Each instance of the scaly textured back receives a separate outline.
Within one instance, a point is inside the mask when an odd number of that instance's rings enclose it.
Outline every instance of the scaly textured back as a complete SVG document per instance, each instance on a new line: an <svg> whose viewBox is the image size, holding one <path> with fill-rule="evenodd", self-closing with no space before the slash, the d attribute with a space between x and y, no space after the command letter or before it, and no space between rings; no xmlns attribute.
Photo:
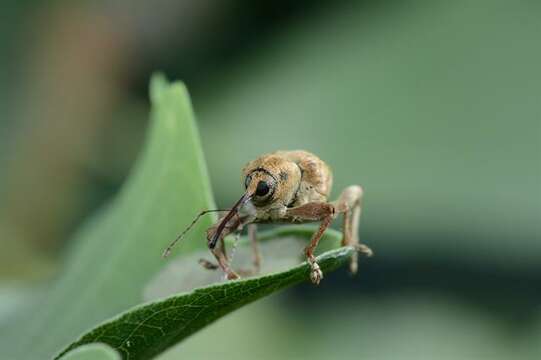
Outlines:
<svg viewBox="0 0 541 360"><path fill-rule="evenodd" d="M300 171L300 183L298 188L295 192L295 196L293 200L289 205L290 207L299 206L311 202L326 202L332 187L332 173L329 167L325 162L315 155L309 152L302 150L295 150L293 151L278 151L261 156L247 164L243 170L243 174L246 175L259 168L275 168L284 164L284 160L297 166Z"/></svg>

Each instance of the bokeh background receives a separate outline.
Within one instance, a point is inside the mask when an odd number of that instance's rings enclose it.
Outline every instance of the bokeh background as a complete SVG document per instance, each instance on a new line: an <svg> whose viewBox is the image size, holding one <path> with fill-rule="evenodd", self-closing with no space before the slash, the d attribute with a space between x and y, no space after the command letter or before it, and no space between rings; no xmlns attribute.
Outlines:
<svg viewBox="0 0 541 360"><path fill-rule="evenodd" d="M242 188L239 176L242 164L263 153L279 149L305 149L316 153L332 166L335 177L334 197L348 184L361 183L367 193L360 237L376 251L376 257L362 263L359 276L351 279L344 270L328 276L320 287L300 286L231 314L160 358L311 359L540 359L541 355L541 2L504 0L277 1L271 2L187 0L20 1L2 0L0 37L0 294L3 313L17 304L17 297L4 290L14 286L42 284L62 271L63 253L75 229L117 192L141 147L149 110L147 87L150 74L158 69L186 83L191 93L218 206L227 206L237 199Z"/></svg>

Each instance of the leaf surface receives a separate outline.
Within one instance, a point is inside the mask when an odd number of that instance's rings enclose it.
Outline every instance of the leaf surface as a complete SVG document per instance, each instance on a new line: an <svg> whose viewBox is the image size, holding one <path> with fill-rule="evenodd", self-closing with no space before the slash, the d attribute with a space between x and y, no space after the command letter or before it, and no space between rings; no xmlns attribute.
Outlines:
<svg viewBox="0 0 541 360"><path fill-rule="evenodd" d="M121 358L119 354L115 350L104 344L93 343L95 344L90 344L79 347L62 356L61 360L120 360Z"/></svg>
<svg viewBox="0 0 541 360"><path fill-rule="evenodd" d="M147 282L167 264L161 257L162 250L192 218L199 210L214 207L208 177L190 102L186 89L181 83L168 84L162 76L156 76L152 79L150 92L152 109L150 123L145 146L130 175L117 196L83 227L74 239L61 275L51 286L44 297L37 299L35 307L27 310L22 319L8 329L1 329L0 348L7 352L7 358L24 359L43 359L52 357L84 331L117 314L143 302L143 292ZM173 255L178 256L205 246L203 230L211 224L213 217L209 214L193 230Z"/></svg>
<svg viewBox="0 0 541 360"><path fill-rule="evenodd" d="M232 281L197 289L189 293L171 297L135 308L110 321L103 324L84 335L69 347L66 351L81 345L94 342L104 342L116 349L127 359L149 359L189 336L203 327L230 312L256 300L277 291L309 279L310 267L304 263L286 271L244 280ZM325 273L333 270L346 262L354 251L350 246L328 251L318 257L318 262Z"/></svg>
<svg viewBox="0 0 541 360"><path fill-rule="evenodd" d="M7 350L7 358L30 359L58 357L84 359L97 353L96 358L110 359L112 353L99 346L77 350L80 346L93 343L105 343L117 350L124 359L147 359L165 350L223 315L276 291L309 279L308 264L300 264L302 249L316 228L300 226L283 226L260 236L265 257L263 276L231 282L224 282L193 290L197 287L221 281L220 272L208 272L197 265L197 257L209 255L205 245L205 230L216 218L210 215L201 221L174 251L169 262L162 259L162 251L183 227L202 209L214 208L206 169L187 91L181 83L168 84L164 78L157 76L151 82L151 122L146 145L131 174L117 197L85 225L77 235L60 278L52 284L44 297L37 297L34 306L25 311L25 316L16 322L8 334L2 329L0 347ZM324 272L335 269L349 258L353 249L339 248L322 254L319 261ZM340 241L339 232L327 231L318 252L337 247ZM235 266L250 266L249 246L240 246ZM175 270L176 263L182 265Z"/></svg>

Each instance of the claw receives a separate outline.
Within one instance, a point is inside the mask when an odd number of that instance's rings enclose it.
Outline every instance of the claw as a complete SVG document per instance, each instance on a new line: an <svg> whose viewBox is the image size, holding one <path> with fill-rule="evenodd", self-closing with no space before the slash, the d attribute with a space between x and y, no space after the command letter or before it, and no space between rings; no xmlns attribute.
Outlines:
<svg viewBox="0 0 541 360"><path fill-rule="evenodd" d="M228 281L229 280L236 280L241 278L238 274L232 271L232 272L227 273L226 277Z"/></svg>
<svg viewBox="0 0 541 360"><path fill-rule="evenodd" d="M350 272L353 276L357 273L358 269L358 253L361 253L368 257L372 257L373 255L373 251L367 246L363 244L358 243L353 245L354 249L358 252L353 254L352 255L350 265Z"/></svg>
<svg viewBox="0 0 541 360"><path fill-rule="evenodd" d="M352 258L352 261L350 263L350 273L351 275L355 275L357 273L358 269L358 263L356 259Z"/></svg>
<svg viewBox="0 0 541 360"><path fill-rule="evenodd" d="M318 264L314 262L314 263L311 264L311 269L310 278L313 284L318 285L323 277L323 274Z"/></svg>
<svg viewBox="0 0 541 360"><path fill-rule="evenodd" d="M367 246L359 243L360 244L355 244L355 250L363 254L368 257L372 257L374 254L372 250Z"/></svg>

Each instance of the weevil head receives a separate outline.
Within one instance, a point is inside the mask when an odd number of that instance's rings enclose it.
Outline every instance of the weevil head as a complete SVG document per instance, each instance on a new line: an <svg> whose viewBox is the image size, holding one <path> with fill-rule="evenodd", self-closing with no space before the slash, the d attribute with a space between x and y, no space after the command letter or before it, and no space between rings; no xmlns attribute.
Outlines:
<svg viewBox="0 0 541 360"><path fill-rule="evenodd" d="M297 164L276 153L275 154L265 155L247 164L243 169L243 179L246 190L239 200L235 203L231 209L223 218L220 223L207 234L208 242L208 246L213 249L226 228L230 220L242 210L245 205L250 202L256 207L256 213L258 209L264 212L271 209L276 208L286 207L294 203L296 195L300 187L301 175L301 170Z"/></svg>
<svg viewBox="0 0 541 360"><path fill-rule="evenodd" d="M257 207L287 206L293 202L296 193L299 188L301 177L301 171L297 164L281 156L274 154L263 156L247 164L243 169L242 173L246 194L251 197L252 203Z"/></svg>

